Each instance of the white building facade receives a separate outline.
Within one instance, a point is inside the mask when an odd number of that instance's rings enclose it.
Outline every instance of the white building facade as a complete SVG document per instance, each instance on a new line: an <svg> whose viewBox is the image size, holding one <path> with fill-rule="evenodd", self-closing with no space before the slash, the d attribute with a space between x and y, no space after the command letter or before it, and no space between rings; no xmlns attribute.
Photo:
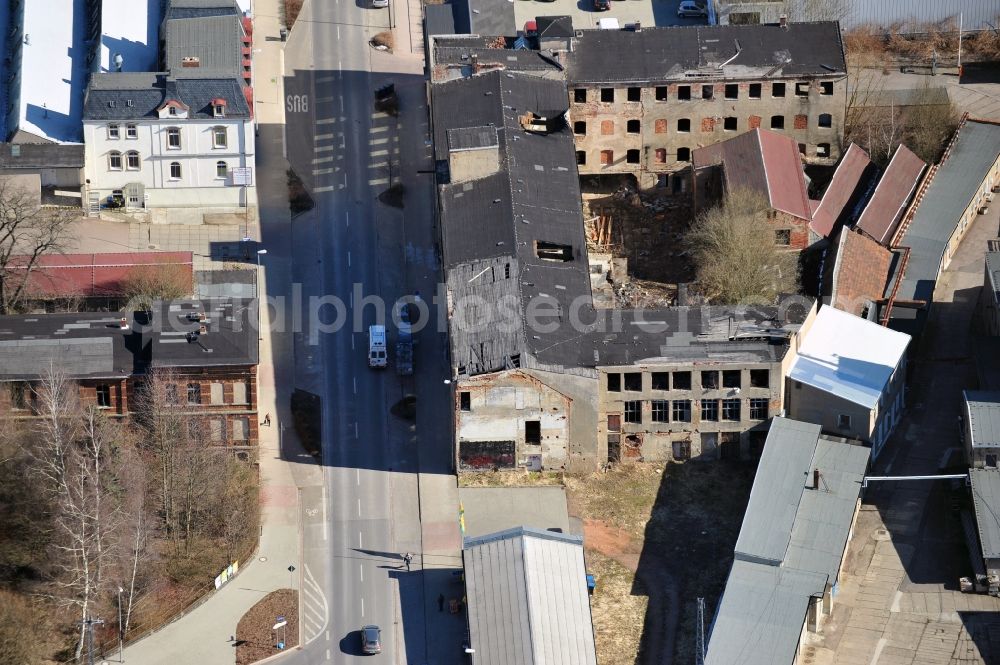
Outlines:
<svg viewBox="0 0 1000 665"><path fill-rule="evenodd" d="M255 134L249 107L238 81L205 79L172 81L150 75L109 74L94 76L85 106L84 139L86 147L85 174L89 202L99 201L102 207L130 209L184 207L213 207L240 208L256 201L253 177ZM155 78L158 83L146 88L126 87L141 78Z"/></svg>

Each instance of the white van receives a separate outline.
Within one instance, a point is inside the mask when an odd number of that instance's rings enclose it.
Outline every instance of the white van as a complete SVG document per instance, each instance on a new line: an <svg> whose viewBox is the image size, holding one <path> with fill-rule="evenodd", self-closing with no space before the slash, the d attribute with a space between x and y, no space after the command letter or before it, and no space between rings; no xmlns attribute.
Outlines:
<svg viewBox="0 0 1000 665"><path fill-rule="evenodd" d="M369 327L369 366L375 368L383 368L387 367L387 358L386 331L385 326L379 325L374 325Z"/></svg>

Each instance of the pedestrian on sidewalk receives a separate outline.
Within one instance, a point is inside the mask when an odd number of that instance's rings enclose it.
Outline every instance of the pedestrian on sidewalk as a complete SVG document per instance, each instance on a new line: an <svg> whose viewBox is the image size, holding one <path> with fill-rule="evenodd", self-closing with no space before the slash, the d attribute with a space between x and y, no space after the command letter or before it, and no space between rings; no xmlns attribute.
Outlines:
<svg viewBox="0 0 1000 665"><path fill-rule="evenodd" d="M446 598L442 595L444 594L439 594L437 601L438 602L439 612L443 612L444 603Z"/></svg>
<svg viewBox="0 0 1000 665"><path fill-rule="evenodd" d="M411 553L407 552L408 553L405 553L403 558L408 572L410 571L411 561L412 561L412 557Z"/></svg>
<svg viewBox="0 0 1000 665"><path fill-rule="evenodd" d="M270 415L271 414L267 413L264 420L263 425L268 427L271 426L271 422Z"/></svg>

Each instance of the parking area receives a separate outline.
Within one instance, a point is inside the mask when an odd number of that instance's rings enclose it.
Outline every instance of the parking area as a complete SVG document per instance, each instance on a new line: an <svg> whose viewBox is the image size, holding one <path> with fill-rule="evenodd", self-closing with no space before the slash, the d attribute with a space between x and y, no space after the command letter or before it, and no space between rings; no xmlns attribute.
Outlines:
<svg viewBox="0 0 1000 665"><path fill-rule="evenodd" d="M578 520L571 521L568 514L566 491L562 486L542 487L463 487L458 490L464 516L465 537L477 537L520 526L524 526L582 535L582 527Z"/></svg>
<svg viewBox="0 0 1000 665"><path fill-rule="evenodd" d="M611 0L609 11L594 11L594 0L555 0L548 2L541 0L513 0L514 4L516 25L523 26L526 21L533 20L539 16L571 16L575 29L596 28L599 19L616 18L621 27L638 22L644 26L701 25L706 25L706 18L681 18L677 16L677 10L680 0Z"/></svg>

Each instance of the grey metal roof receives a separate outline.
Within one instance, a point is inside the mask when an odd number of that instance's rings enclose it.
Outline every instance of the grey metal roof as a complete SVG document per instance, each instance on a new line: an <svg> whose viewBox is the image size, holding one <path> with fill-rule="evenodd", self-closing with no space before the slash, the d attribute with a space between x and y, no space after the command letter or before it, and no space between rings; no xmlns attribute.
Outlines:
<svg viewBox="0 0 1000 665"><path fill-rule="evenodd" d="M737 559L780 564L785 558L792 530L806 484L811 481L810 466L821 431L821 426L783 418L774 418L770 427L735 549Z"/></svg>
<svg viewBox="0 0 1000 665"><path fill-rule="evenodd" d="M847 73L839 26L835 21L809 23L789 23L787 28L771 25L682 26L644 28L640 31L622 30L582 30L573 51L567 54L567 80L571 83L653 82L675 80L706 74L715 79L736 79L752 77L833 76ZM725 62L725 69L718 69Z"/></svg>
<svg viewBox="0 0 1000 665"><path fill-rule="evenodd" d="M150 366L157 367L245 366L258 364L258 350L257 313L254 300L226 299L208 299L200 301L174 302L164 303L158 317L154 317L150 339ZM191 342L186 334L199 331L200 324L187 318L187 314L203 312L207 315L206 331Z"/></svg>
<svg viewBox="0 0 1000 665"><path fill-rule="evenodd" d="M824 574L734 560L717 612L707 647L705 665L791 665L794 661L810 599L823 593L828 578Z"/></svg>
<svg viewBox="0 0 1000 665"><path fill-rule="evenodd" d="M1000 558L1000 470L972 468L970 472L971 488L979 535L983 558Z"/></svg>
<svg viewBox="0 0 1000 665"><path fill-rule="evenodd" d="M977 391L965 390L963 394L965 402L966 416L970 429L972 439L970 443L973 448L981 447L996 448L1000 447L1000 392L988 391Z"/></svg>
<svg viewBox="0 0 1000 665"><path fill-rule="evenodd" d="M197 78L243 77L242 48L243 29L239 14L235 13L181 17L180 13L169 12L163 23L164 63L167 72L176 77ZM184 58L198 58L198 67L184 66Z"/></svg>
<svg viewBox="0 0 1000 665"><path fill-rule="evenodd" d="M948 240L955 231L961 217L972 202L986 175L1000 155L1000 126L992 123L967 120L961 127L948 157L939 168L897 245L911 248L909 259L897 293L897 299L931 301L937 277ZM893 308L894 317L898 308Z"/></svg>
<svg viewBox="0 0 1000 665"><path fill-rule="evenodd" d="M918 31L920 24L937 23L951 18L958 24L958 12L963 12L963 30L975 30L994 29L1000 8L995 0L961 0L961 2L940 2L940 0L853 0L847 5L849 9L841 23L845 30L867 25L898 26L898 30L904 34Z"/></svg>
<svg viewBox="0 0 1000 665"><path fill-rule="evenodd" d="M164 19L179 19L202 18L220 16L239 16L241 13L235 0L170 0Z"/></svg>
<svg viewBox="0 0 1000 665"><path fill-rule="evenodd" d="M485 35L507 35L514 34L516 28L513 2L506 0L454 0L455 24L456 30L462 33Z"/></svg>
<svg viewBox="0 0 1000 665"><path fill-rule="evenodd" d="M465 572L470 640L478 665L597 665L589 600L586 585L582 537L520 527L482 537L466 539L464 545Z"/></svg>
<svg viewBox="0 0 1000 665"><path fill-rule="evenodd" d="M736 559L825 573L832 581L836 579L870 454L869 448L828 439L820 435L820 426L782 418L774 418L769 431L735 550ZM820 489L813 489L813 469L820 471Z"/></svg>
<svg viewBox="0 0 1000 665"><path fill-rule="evenodd" d="M987 252L985 258L986 272L989 282L983 286L992 290L994 302L1000 304L1000 252Z"/></svg>
<svg viewBox="0 0 1000 665"><path fill-rule="evenodd" d="M244 118L250 116L250 110L244 94L242 81L236 78L218 79L169 79L163 74L96 73L92 75L84 103L84 120L126 120L157 117L157 109L168 99L176 99L189 107L189 118L202 119L213 119L212 101L218 97L226 100L226 118Z"/></svg>
<svg viewBox="0 0 1000 665"><path fill-rule="evenodd" d="M53 144L31 143L18 144L0 143L0 169L83 168L84 162L85 146L81 144Z"/></svg>
<svg viewBox="0 0 1000 665"><path fill-rule="evenodd" d="M250 270L209 270L195 272L195 280L196 298L201 299L224 298L249 299L256 297L256 285L255 272Z"/></svg>
<svg viewBox="0 0 1000 665"><path fill-rule="evenodd" d="M706 665L790 665L794 662L810 597L821 595L827 585L836 582L871 452L869 448L822 436L821 427L784 418L773 418L736 545L734 561L710 636ZM814 487L814 469L819 469L819 487Z"/></svg>

